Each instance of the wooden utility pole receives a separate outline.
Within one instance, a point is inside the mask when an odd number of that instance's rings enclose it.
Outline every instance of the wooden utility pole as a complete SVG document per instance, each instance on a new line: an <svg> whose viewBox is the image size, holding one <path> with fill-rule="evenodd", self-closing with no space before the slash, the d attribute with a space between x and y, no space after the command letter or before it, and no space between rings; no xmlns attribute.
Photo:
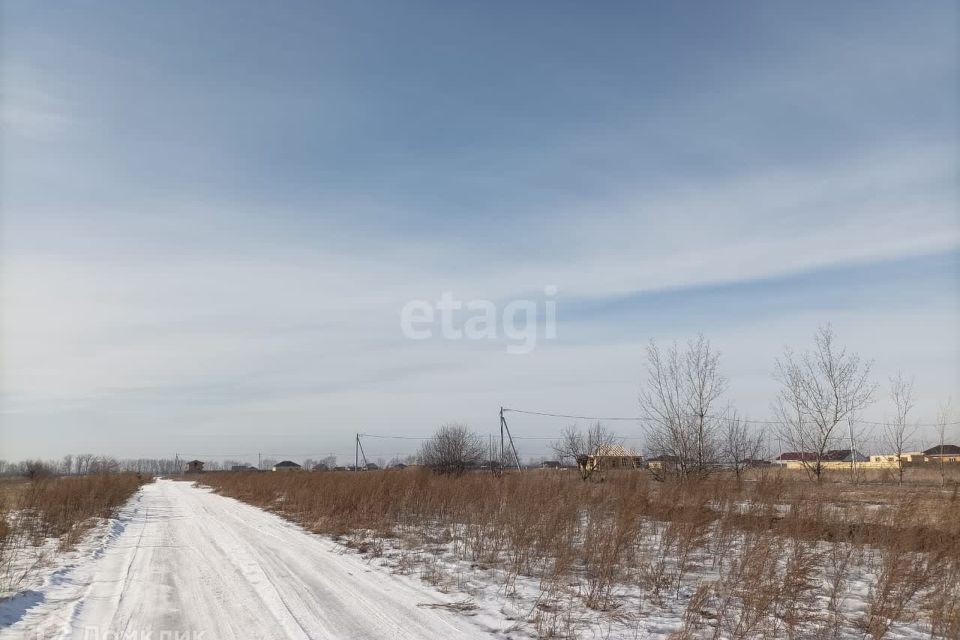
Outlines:
<svg viewBox="0 0 960 640"><path fill-rule="evenodd" d="M518 471L522 469L517 451L515 446L507 423L505 419L503 407L500 407L500 414L501 436L501 459L503 459L504 449L504 433L506 433L515 461Z"/></svg>
<svg viewBox="0 0 960 640"><path fill-rule="evenodd" d="M499 411L500 431L500 459L499 457L500 464L503 464L505 451L504 450L504 431L505 421L503 413L503 407L501 406Z"/></svg>
<svg viewBox="0 0 960 640"><path fill-rule="evenodd" d="M855 485L857 483L856 468L856 454L853 425L854 419L852 413L848 418L848 424L851 447L851 465L852 481ZM898 460L898 464L902 464L902 462Z"/></svg>
<svg viewBox="0 0 960 640"><path fill-rule="evenodd" d="M357 444L360 455L364 464L363 469L367 469L369 463L366 458L364 450L362 446L362 442L360 440L360 435L362 434L357 434Z"/></svg>

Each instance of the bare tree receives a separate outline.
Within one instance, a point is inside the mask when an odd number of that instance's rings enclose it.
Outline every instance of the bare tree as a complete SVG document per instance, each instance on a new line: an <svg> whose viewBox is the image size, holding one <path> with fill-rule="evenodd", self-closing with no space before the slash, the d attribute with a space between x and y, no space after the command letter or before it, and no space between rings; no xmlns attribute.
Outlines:
<svg viewBox="0 0 960 640"><path fill-rule="evenodd" d="M587 464L589 456L596 454L599 449L615 445L622 444L622 439L613 432L605 427L598 421L584 432L576 425L571 425L565 428L561 435L561 439L553 443L551 447L561 462L575 462L580 471L582 479L586 480L592 475L597 467Z"/></svg>
<svg viewBox="0 0 960 640"><path fill-rule="evenodd" d="M726 380L719 372L719 354L711 349L709 342L701 334L682 349L675 343L663 352L653 341L647 348L647 367L648 379L638 395L642 416L648 428L648 448L657 455L668 456L675 461L677 471L683 476L693 473L705 473L719 462L723 419L713 414L713 408L726 389Z"/></svg>
<svg viewBox="0 0 960 640"><path fill-rule="evenodd" d="M908 416L915 404L913 380L908 381L904 379L902 372L898 372L896 376L890 379L890 397L894 405L895 417L884 426L884 443L896 456L898 475L898 483L903 485L904 465L903 455L907 448L907 444L916 432L917 427L909 422Z"/></svg>
<svg viewBox="0 0 960 640"><path fill-rule="evenodd" d="M791 448L800 453L801 462L815 477L817 481L821 481L827 452L839 442L838 426L845 418L871 403L876 385L869 381L871 363L862 361L859 356L835 345L832 328L828 326L819 328L814 338L814 349L798 356L788 349L782 359L777 359L774 377L781 385L774 407L781 423L781 435Z"/></svg>
<svg viewBox="0 0 960 640"><path fill-rule="evenodd" d="M83 475L90 472L90 466L95 456L89 453L83 453L76 456L76 471L78 475Z"/></svg>
<svg viewBox="0 0 960 640"><path fill-rule="evenodd" d="M722 455L724 462L735 471L737 479L740 479L742 471L755 460L759 458L763 450L763 432L752 430L747 423L734 412L730 412L730 415L726 417L726 423L722 436Z"/></svg>
<svg viewBox="0 0 960 640"><path fill-rule="evenodd" d="M35 480L53 475L54 471L53 467L44 461L38 459L36 460L28 460L24 462L23 471L23 475L30 480Z"/></svg>
<svg viewBox="0 0 960 640"><path fill-rule="evenodd" d="M464 425L452 423L443 426L427 441L422 445L419 454L421 463L438 473L459 475L470 469L477 467L484 457L485 447L480 437Z"/></svg>
<svg viewBox="0 0 960 640"><path fill-rule="evenodd" d="M937 421L938 450L941 455L939 457L939 467L941 483L941 487L945 486L945 472L944 463L945 461L944 450L946 434L946 428L950 419L951 413L951 401L948 399L945 403L941 405L938 411Z"/></svg>
<svg viewBox="0 0 960 640"><path fill-rule="evenodd" d="M118 460L109 456L93 456L88 467L88 473L95 474L104 474L115 473L119 471L120 465Z"/></svg>

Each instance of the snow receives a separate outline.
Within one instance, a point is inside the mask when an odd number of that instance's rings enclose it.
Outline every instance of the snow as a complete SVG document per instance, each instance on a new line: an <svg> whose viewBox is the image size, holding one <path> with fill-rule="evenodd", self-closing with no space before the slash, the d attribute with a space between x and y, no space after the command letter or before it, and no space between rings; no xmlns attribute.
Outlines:
<svg viewBox="0 0 960 640"><path fill-rule="evenodd" d="M684 569L678 589L677 562L672 549L662 545L663 524L649 520L628 579L614 585L610 606L602 610L588 608L584 602L588 584L581 570L552 583L540 570L536 575L510 574L505 564L472 561L463 541L469 537L465 529L437 527L432 533L425 533L422 525L395 530L396 537L381 538L374 531L357 531L342 539L343 544L352 549L364 550L375 565L389 571L413 575L455 598L468 599L479 615L501 618L514 636L613 639L667 640L684 634L689 605L696 596L698 587L724 580L726 566L715 566L713 553L707 548L697 549ZM828 622L828 597L834 584L840 616L833 637L844 640L862 640L864 633L855 623L868 608L868 600L877 580L870 547L852 554L849 568L838 583L830 563L830 552L841 554L848 546L819 542L808 551L819 559L809 587L795 603L800 612L818 616L800 628L799 637L814 637ZM909 623L896 622L886 637L904 640L930 638L930 626L919 619ZM662 577L666 582L659 595L650 591L650 577L642 577L641 563L662 561ZM795 542L789 539L777 539L779 572L783 572ZM713 637L714 628L693 629L691 637ZM766 631L749 637L776 637L787 634L781 621L774 636ZM704 603L702 611L715 613L719 603L713 598ZM742 542L733 540L730 551Z"/></svg>
<svg viewBox="0 0 960 640"><path fill-rule="evenodd" d="M46 574L40 584L0 604L0 638L230 638L489 638L498 628L496 617L472 615L473 611L456 612L461 598L446 596L413 579L379 570L332 541L308 533L280 517L183 482L159 480L142 488L117 517L99 529L78 548L73 559Z"/></svg>
<svg viewBox="0 0 960 640"><path fill-rule="evenodd" d="M336 540L310 533L280 516L183 482L160 480L142 488L115 519L103 522L71 553L57 552L48 540L37 553L52 554L53 565L20 586L20 595L0 602L0 638L182 638L199 639L240 638L532 638L537 636L595 638L666 639L684 628L686 607L696 595L698 585L725 578L708 549L697 550L677 587L675 558L662 543L663 523L648 522L628 581L614 586L613 605L602 611L585 607L583 576L572 575L556 580L508 572L503 564L472 561L465 545L467 530L420 525L385 538L372 531L358 531ZM836 631L839 639L864 637L851 623L867 606L867 599L876 582L874 567L857 555L836 594L845 619ZM843 548L822 542L815 547L822 560L813 582L822 584L806 594L804 606L825 612L832 575L828 555ZM662 571L670 583L661 595L652 594L640 562L662 562ZM929 626L916 621L894 625L889 638L929 638ZM781 564L789 554L790 543L782 540Z"/></svg>

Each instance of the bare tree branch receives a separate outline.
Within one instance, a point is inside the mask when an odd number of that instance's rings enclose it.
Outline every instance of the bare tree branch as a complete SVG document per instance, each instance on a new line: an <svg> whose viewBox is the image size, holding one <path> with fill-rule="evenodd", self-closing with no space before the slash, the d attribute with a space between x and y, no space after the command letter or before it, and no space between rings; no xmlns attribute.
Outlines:
<svg viewBox="0 0 960 640"><path fill-rule="evenodd" d="M902 372L898 372L896 376L890 379L890 397L894 404L895 412L895 417L884 426L884 441L887 446L896 455L898 475L898 483L903 485L904 465L903 455L907 448L907 444L916 432L917 427L909 423L908 416L915 404L914 391L914 383L912 379L908 382L904 378Z"/></svg>
<svg viewBox="0 0 960 640"><path fill-rule="evenodd" d="M647 348L647 381L640 391L639 400L642 416L647 428L647 448L656 455L668 457L675 462L676 471L682 476L694 473L705 473L720 462L722 418L713 414L714 405L726 390L726 379L718 372L719 354L712 350L709 342L701 334L682 349L675 343L664 351L652 341Z"/></svg>
<svg viewBox="0 0 960 640"><path fill-rule="evenodd" d="M782 358L777 360L774 376L781 386L774 408L781 424L781 435L791 448L800 454L800 461L819 481L822 477L823 465L829 450L836 448L842 436L836 428L843 420L871 403L877 386L869 380L871 364L835 345L833 329L829 325L819 329L814 338L814 349L798 356L788 349Z"/></svg>

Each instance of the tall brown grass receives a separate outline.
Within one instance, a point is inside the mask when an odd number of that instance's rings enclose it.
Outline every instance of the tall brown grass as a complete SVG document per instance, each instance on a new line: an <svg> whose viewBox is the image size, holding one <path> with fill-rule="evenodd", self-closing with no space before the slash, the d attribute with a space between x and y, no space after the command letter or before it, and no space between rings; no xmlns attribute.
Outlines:
<svg viewBox="0 0 960 640"><path fill-rule="evenodd" d="M125 503L145 481L144 477L131 473L65 477L41 476L31 480L12 479L0 482L0 592L10 592L45 561L44 551L41 546L45 540L55 539L60 549L69 548L78 542L98 518L112 517L118 507Z"/></svg>
<svg viewBox="0 0 960 640"><path fill-rule="evenodd" d="M447 545L462 561L499 570L505 593L513 591L520 576L537 580L542 592L530 620L543 636L571 634L575 623L559 601L571 591L587 610L620 611L622 592L639 588L653 604L687 607L678 637L838 637L843 627L881 639L902 623L922 622L935 637L957 637L958 605L941 597L943 589L956 596L958 588L943 577L960 575L960 507L956 493L925 486L851 485L825 482L815 485L778 474L762 474L748 483L723 474L680 482L655 482L641 472L609 472L602 482L586 482L566 471L538 471L495 476L478 473L455 477L433 475L423 470L407 471L292 473L216 473L202 479L221 493L282 514L314 532L339 536L362 531L379 538L396 537L430 546ZM861 565L873 581L863 614L855 619L843 607L854 565ZM440 568L431 564L432 580Z"/></svg>

